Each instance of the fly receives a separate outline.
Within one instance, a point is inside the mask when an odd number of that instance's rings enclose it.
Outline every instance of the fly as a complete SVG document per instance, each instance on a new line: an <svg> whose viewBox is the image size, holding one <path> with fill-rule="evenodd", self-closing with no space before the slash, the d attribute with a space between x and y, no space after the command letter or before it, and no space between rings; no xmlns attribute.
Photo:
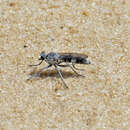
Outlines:
<svg viewBox="0 0 130 130"><path fill-rule="evenodd" d="M70 67L74 73L78 76L84 76L79 74L79 72L78 74L76 70L84 70L82 69L77 69L79 68L75 67L75 64L90 64L92 63L88 60L88 56L84 54L76 53L59 53L51 52L47 54L45 52L41 52L39 59L40 61L41 59L41 62L37 64L33 65L28 65L32 67L33 66L39 66L44 60L47 64L48 62L48 65L42 68L37 72L30 76L31 77L26 80L29 80L35 77L39 76L42 71L51 67L54 66L59 75L59 76L61 79L65 87L68 88L67 84L65 82L61 72L59 68L60 67ZM65 64L62 64L63 63Z"/></svg>

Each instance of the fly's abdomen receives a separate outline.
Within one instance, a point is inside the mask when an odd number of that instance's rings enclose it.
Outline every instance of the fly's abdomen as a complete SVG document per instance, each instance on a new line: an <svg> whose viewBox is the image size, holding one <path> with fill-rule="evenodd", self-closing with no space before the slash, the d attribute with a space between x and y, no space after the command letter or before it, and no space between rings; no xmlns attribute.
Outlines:
<svg viewBox="0 0 130 130"><path fill-rule="evenodd" d="M86 58L78 57L72 57L71 61L72 63L81 64L86 64L87 59Z"/></svg>
<svg viewBox="0 0 130 130"><path fill-rule="evenodd" d="M86 59L88 58L78 57L69 55L65 55L60 57L63 62L73 63L78 64L90 64L90 61Z"/></svg>
<svg viewBox="0 0 130 130"><path fill-rule="evenodd" d="M66 56L62 56L60 57L63 62L71 62L72 58L72 56L68 55L64 55Z"/></svg>

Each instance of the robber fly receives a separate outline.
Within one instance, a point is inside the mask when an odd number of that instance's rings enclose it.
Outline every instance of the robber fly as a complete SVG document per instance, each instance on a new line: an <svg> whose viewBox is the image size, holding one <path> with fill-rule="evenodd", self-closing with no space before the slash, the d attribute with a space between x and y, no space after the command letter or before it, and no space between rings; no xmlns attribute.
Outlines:
<svg viewBox="0 0 130 130"><path fill-rule="evenodd" d="M35 77L39 76L42 71L51 67L52 66L54 66L60 77L65 87L68 88L68 87L64 80L60 70L59 67L70 67L74 73L78 76L84 76L79 74L75 71L78 70L83 70L81 69L77 69L79 68L75 67L75 64L90 64L90 61L88 60L88 56L83 54L77 53L59 53L51 52L47 54L45 52L41 52L39 59L40 61L41 59L41 62L35 65L28 65L31 66L37 66L39 65L45 60L46 63L48 63L48 65L42 68L37 72L30 76L32 77L28 78L28 80L29 80ZM63 63L65 64L62 64Z"/></svg>

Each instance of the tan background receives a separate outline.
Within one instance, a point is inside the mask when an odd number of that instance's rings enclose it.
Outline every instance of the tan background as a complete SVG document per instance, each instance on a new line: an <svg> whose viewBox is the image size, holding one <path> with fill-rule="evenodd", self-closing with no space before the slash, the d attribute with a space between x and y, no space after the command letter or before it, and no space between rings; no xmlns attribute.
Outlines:
<svg viewBox="0 0 130 130"><path fill-rule="evenodd" d="M128 78L130 61L128 61L130 57L129 51L130 45L129 29L130 4L130 0L9 0L0 0L0 129L3 130L28 129L54 129L77 130L81 129L84 130L88 129L125 130L129 130L130 116L129 109L130 95L128 95L128 91L130 84L130 78ZM62 52L79 52L88 55L92 63L91 65L78 65L79 68L84 68L86 71L78 72L86 76L85 78L75 76L70 69L65 68L61 69L69 88L68 90L64 89L63 85L54 68L51 69L42 73L40 77L28 82L26 80L30 74L35 72L47 64L43 63L41 66L35 68L31 68L27 65L38 63L38 56L43 50L47 53L51 51Z"/></svg>

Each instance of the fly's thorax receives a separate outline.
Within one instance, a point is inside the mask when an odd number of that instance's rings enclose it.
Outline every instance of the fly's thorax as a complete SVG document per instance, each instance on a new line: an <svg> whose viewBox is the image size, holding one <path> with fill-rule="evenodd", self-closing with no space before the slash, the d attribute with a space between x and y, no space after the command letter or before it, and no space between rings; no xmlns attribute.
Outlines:
<svg viewBox="0 0 130 130"><path fill-rule="evenodd" d="M58 64L59 62L59 57L60 57L58 53L54 53L52 52L50 53L46 56L45 62L46 61L48 63L53 65L54 64Z"/></svg>

